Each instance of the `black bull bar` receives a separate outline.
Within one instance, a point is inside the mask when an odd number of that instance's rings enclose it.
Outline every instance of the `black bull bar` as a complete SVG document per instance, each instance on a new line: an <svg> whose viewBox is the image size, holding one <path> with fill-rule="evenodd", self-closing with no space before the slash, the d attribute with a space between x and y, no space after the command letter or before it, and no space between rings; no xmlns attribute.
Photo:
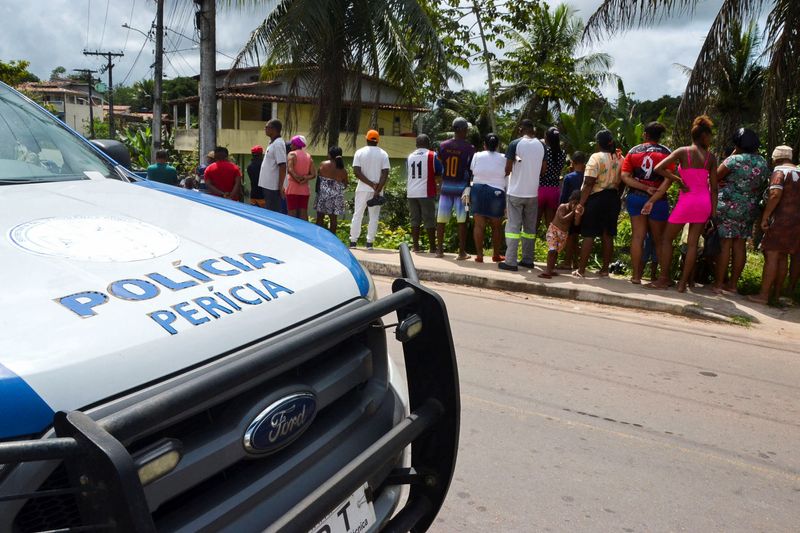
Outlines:
<svg viewBox="0 0 800 533"><path fill-rule="evenodd" d="M64 460L72 485L67 491L76 494L84 525L74 531L109 530L140 533L156 531L134 461L125 444L222 402L265 381L273 371L291 361L308 360L369 326L379 324L381 317L396 311L399 325L414 314L421 318L422 330L403 344L411 414L269 526L269 532L303 532L311 528L366 481L371 473L395 460L411 444L411 467L394 469L386 481L387 485L410 484L408 501L385 527L383 531L425 531L431 525L446 496L455 467L460 423L460 404L456 357L446 308L440 296L420 285L408 246L402 245L400 252L403 277L393 281L392 294L327 320L312 332L283 339L246 358L234 361L95 421L82 411L57 412L54 419L55 438L0 443L0 465L33 461ZM0 501L49 496L55 491L0 496Z"/></svg>

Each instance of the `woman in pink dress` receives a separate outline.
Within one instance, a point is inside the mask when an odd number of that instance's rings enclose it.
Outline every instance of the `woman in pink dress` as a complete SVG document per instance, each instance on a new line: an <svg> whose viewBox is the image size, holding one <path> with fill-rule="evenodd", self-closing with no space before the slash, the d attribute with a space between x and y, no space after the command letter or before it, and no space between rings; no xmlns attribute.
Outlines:
<svg viewBox="0 0 800 533"><path fill-rule="evenodd" d="M691 132L693 144L676 150L656 166L655 172L666 178L658 191L646 202L641 214L649 214L654 203L664 196L673 182L679 183L680 191L678 201L668 220L668 225L665 231L662 247L658 254L660 262L660 275L658 280L646 287L656 289L665 289L670 285L669 271L674 252L673 241L683 230L687 223L689 227L686 258L678 286L678 292L684 292L691 277L696 260L699 240L708 221L716 215L717 191L717 159L710 151L713 123L706 115L695 118ZM672 169L677 162L681 166L677 175Z"/></svg>
<svg viewBox="0 0 800 533"><path fill-rule="evenodd" d="M289 215L307 221L308 217L307 209L310 194L309 181L316 179L316 168L310 155L305 149L307 145L305 137L301 135L295 135L290 142L293 149L287 156L286 202Z"/></svg>

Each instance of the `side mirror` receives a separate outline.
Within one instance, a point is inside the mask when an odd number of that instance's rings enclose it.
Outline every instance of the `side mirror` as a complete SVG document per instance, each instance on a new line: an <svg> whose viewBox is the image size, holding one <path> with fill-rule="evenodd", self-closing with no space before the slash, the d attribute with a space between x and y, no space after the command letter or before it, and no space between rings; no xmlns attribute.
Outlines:
<svg viewBox="0 0 800 533"><path fill-rule="evenodd" d="M96 139L89 141L118 163L127 169L131 169L131 160L130 153L126 145L119 141L108 139Z"/></svg>

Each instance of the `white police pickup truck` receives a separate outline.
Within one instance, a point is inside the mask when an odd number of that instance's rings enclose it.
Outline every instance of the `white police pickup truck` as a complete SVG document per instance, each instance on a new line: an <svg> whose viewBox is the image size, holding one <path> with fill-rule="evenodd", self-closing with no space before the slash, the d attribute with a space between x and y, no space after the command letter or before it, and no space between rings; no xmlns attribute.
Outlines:
<svg viewBox="0 0 800 533"><path fill-rule="evenodd" d="M424 531L431 524L446 495L455 464L459 423L458 381L454 349L445 307L438 296L420 285L406 247L401 251L404 276L394 281L392 294L377 300L370 276L332 234L311 224L233 202L140 179L25 97L0 83L0 383L0 531L16 533L47 531L288 531L307 532ZM392 327L404 350L408 397L388 356L385 330ZM105 142L108 153L120 146Z"/></svg>

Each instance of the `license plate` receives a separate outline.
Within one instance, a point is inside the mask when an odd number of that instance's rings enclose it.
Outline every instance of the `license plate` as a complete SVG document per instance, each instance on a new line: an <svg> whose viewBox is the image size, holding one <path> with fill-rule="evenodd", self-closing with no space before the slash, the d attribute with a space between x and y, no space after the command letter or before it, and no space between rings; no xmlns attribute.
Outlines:
<svg viewBox="0 0 800 533"><path fill-rule="evenodd" d="M377 522L372 502L367 500L366 493L368 487L366 483L361 487L346 500L339 505L323 520L316 526L308 533L365 533Z"/></svg>

